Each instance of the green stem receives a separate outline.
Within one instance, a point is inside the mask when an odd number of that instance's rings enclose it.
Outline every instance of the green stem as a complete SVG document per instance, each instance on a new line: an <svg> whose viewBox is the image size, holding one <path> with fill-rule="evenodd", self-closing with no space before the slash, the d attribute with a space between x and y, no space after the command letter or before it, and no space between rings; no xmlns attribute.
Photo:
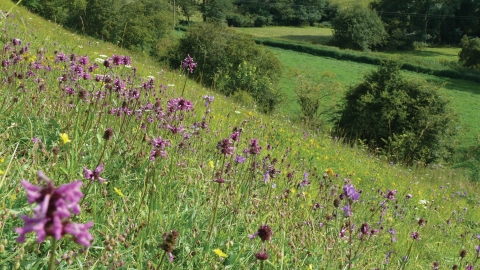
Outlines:
<svg viewBox="0 0 480 270"><path fill-rule="evenodd" d="M260 270L263 270L264 268L264 261L262 260L261 259Z"/></svg>
<svg viewBox="0 0 480 270"><path fill-rule="evenodd" d="M184 84L182 91L182 95L181 96L183 97L186 86L187 81L188 77L188 70L185 77L186 78Z"/></svg>
<svg viewBox="0 0 480 270"><path fill-rule="evenodd" d="M165 250L164 252L156 269L159 270L157 269L161 269L161 265L167 252Z"/></svg>
<svg viewBox="0 0 480 270"><path fill-rule="evenodd" d="M218 183L216 193L215 203L214 208L214 212L212 217L211 222L209 229L209 233L207 237L207 240L210 240L210 236L211 236L213 230L214 222L215 222L217 213L219 200L220 194L220 183Z"/></svg>
<svg viewBox="0 0 480 270"><path fill-rule="evenodd" d="M49 270L53 270L54 269L55 261L55 252L57 241L54 236L53 238L52 236L53 242L51 247L51 251L49 263Z"/></svg>

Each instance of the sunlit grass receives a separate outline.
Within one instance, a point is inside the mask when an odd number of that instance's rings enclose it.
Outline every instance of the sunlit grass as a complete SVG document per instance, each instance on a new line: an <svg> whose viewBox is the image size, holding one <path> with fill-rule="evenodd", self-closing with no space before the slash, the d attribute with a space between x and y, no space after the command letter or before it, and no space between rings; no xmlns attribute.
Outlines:
<svg viewBox="0 0 480 270"><path fill-rule="evenodd" d="M406 168L370 154L363 147L346 147L339 139L301 128L281 114L267 116L235 104L231 100L189 81L181 98L185 76L182 71L168 71L147 58L134 56L131 67L120 65L109 69L98 59L131 54L112 45L72 34L17 7L15 17L3 21L7 34L0 39L8 52L0 57L9 64L3 67L0 106L0 216L0 264L6 269L46 269L52 243L50 239L37 244L35 234L29 234L24 245L15 241L18 236L14 229L24 225L19 216L33 214L19 179L25 179L36 185L36 172L41 169L59 185L76 180L83 181L82 191L86 196L81 205L82 210L74 222L95 222L90 231L95 239L89 249L76 246L67 235L58 244L55 256L58 269L273 269L330 269L334 268L369 269L429 269L436 261L445 269L459 264L462 269L476 262L480 219L478 183L471 183L461 172L436 166ZM72 80L76 75L70 71L79 61L69 61L73 52L77 57L89 55L89 65L100 64L91 74L92 78ZM84 168L93 169L100 163L104 164L103 183L85 179ZM170 263L163 244L174 229L178 232ZM266 223L273 232L270 240L249 239ZM361 191L359 201L349 199L343 190L346 182ZM29 51L21 53L12 45L14 38L20 38L24 47L30 41ZM269 257L263 264L255 258L258 252L267 252ZM113 137L106 141L104 132L108 127L114 131ZM9 9L11 2L0 1L0 10ZM349 204L353 216L347 217L342 209ZM370 230L362 235L358 228L367 223ZM64 61L55 61L61 51L69 57ZM154 146L160 137L171 145ZM214 102L206 105L204 95L214 96ZM229 139L235 130L240 133L240 140ZM183 105L176 110L171 106L182 98ZM411 238L412 231L420 233L420 241ZM467 257L461 260L458 254L467 249ZM15 63L8 57L12 54L21 58ZM233 155L222 155L224 148L233 151ZM35 69L34 63L52 67ZM247 159L243 162L235 161L239 154ZM252 147L255 138L262 149ZM395 200L387 195L396 189ZM111 77L114 83L96 75ZM232 150L226 146L224 139L231 143ZM419 226L420 217L428 222ZM351 73L362 73L360 68Z"/></svg>

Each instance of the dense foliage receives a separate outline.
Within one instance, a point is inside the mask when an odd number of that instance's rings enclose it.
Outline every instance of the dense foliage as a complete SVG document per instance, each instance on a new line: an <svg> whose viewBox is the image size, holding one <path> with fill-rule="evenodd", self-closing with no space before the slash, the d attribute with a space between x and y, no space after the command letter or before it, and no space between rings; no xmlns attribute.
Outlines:
<svg viewBox="0 0 480 270"><path fill-rule="evenodd" d="M162 38L168 38L173 27L172 7L167 1L161 0L140 0L134 1L122 0L118 1L114 0L77 0L73 1L55 0L46 0L44 1L34 0L21 1L24 6L46 18L54 21L78 32L107 41L114 43L134 51L140 52L144 52L150 55L157 55L159 49L158 46Z"/></svg>
<svg viewBox="0 0 480 270"><path fill-rule="evenodd" d="M384 64L377 70L366 75L364 81L352 87L345 95L345 102L334 119L337 135L345 136L348 141L353 142L358 139L367 144L372 150L381 151L391 159L409 164L418 161L425 163L447 159L451 153L453 145L451 139L455 134L455 117L450 110L448 102L442 95L439 86L423 81L404 79L400 73L398 63L391 61Z"/></svg>
<svg viewBox="0 0 480 270"><path fill-rule="evenodd" d="M233 2L236 6L236 12L229 15L227 24L235 26L252 27L252 26L259 27L269 25L311 25L323 21L329 21L335 17L338 7L329 0L281 0L273 2L264 0L256 1L251 1L237 0Z"/></svg>
<svg viewBox="0 0 480 270"><path fill-rule="evenodd" d="M170 61L173 67L178 67L184 56L188 54L193 57L198 64L198 70L192 75L207 85L211 86L228 96L240 90L246 91L252 96L263 111L268 112L273 110L281 100L280 94L275 86L276 79L280 76L282 70L280 62L275 58L273 54L255 43L252 39L245 35L241 35L234 31L218 24L202 23L189 28L185 36L181 38L178 45L172 51Z"/></svg>
<svg viewBox="0 0 480 270"><path fill-rule="evenodd" d="M371 50L371 49L384 44L388 36L383 26L383 24L379 16L375 12L364 6L358 4L341 10L332 22L333 32L335 42L339 47L367 51Z"/></svg>
<svg viewBox="0 0 480 270"><path fill-rule="evenodd" d="M459 54L459 60L464 66L472 68L480 68L480 38L470 39L466 36L464 36L461 41L461 45L462 49Z"/></svg>
<svg viewBox="0 0 480 270"><path fill-rule="evenodd" d="M382 0L376 0L369 5L379 13L386 25L387 32L390 36L388 46L393 49L398 48L412 48L415 43L453 44L457 44L463 35L476 36L480 36L480 0L460 0L456 1L446 0L404 0L400 1Z"/></svg>

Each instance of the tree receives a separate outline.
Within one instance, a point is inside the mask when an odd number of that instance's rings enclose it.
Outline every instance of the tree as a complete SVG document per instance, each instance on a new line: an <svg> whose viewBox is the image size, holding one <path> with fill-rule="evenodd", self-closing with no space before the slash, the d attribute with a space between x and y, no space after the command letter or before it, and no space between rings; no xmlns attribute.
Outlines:
<svg viewBox="0 0 480 270"><path fill-rule="evenodd" d="M465 67L474 68L480 68L480 38L470 39L465 35L462 39L461 41L461 45L462 49L459 53L459 60Z"/></svg>
<svg viewBox="0 0 480 270"><path fill-rule="evenodd" d="M336 44L343 48L347 48L368 51L375 47L380 46L386 42L388 36L384 28L383 23L377 13L363 6L357 4L340 11L332 23L333 33Z"/></svg>
<svg viewBox="0 0 480 270"><path fill-rule="evenodd" d="M369 146L371 150L380 151L391 159L411 164L415 161L429 163L448 159L452 153L454 144L452 138L456 132L454 125L456 118L449 106L449 102L442 96L442 92L439 86L421 80L406 80L400 73L400 65L396 62L390 61L380 66L378 70L372 72L364 77L364 81L354 86L347 91L344 103L334 117L335 131L336 136L344 136L348 142L354 142L360 140Z"/></svg>

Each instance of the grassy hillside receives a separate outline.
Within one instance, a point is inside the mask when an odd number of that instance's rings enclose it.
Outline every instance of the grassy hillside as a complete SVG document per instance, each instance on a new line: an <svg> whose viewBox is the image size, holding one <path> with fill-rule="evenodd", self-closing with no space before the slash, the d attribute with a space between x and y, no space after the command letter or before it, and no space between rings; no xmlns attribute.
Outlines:
<svg viewBox="0 0 480 270"><path fill-rule="evenodd" d="M307 131L293 124L283 114L266 116L237 105L221 95L209 91L185 79L184 71L169 71L144 57L132 55L112 45L73 34L20 8L14 8L11 14L2 18L2 75L0 115L0 210L0 265L5 269L83 269L352 269L426 269L437 263L443 268L475 266L480 239L479 222L480 185L470 182L460 172L439 167L405 168L369 154L361 147L346 147L337 139ZM0 0L2 15L13 6L10 1ZM18 239L19 233L29 232L24 239ZM463 249L467 253L463 259L459 255Z"/></svg>

